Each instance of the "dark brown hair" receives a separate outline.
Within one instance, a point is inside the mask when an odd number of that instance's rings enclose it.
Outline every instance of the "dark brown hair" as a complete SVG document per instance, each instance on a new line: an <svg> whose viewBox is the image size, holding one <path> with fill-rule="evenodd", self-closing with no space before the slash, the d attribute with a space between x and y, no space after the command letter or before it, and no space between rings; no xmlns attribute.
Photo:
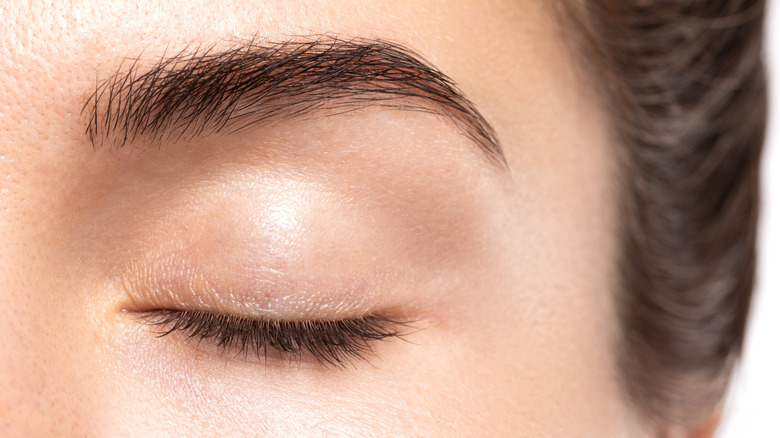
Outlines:
<svg viewBox="0 0 780 438"><path fill-rule="evenodd" d="M622 331L618 359L625 392L645 420L660 426L695 426L717 412L735 362L741 350L752 289L755 263L755 239L759 197L758 171L766 121L766 84L762 59L763 20L766 3L762 0L588 0L564 3L562 22L591 81L606 97L603 102L614 124L614 138L623 160L623 206L621 280L617 303Z"/></svg>

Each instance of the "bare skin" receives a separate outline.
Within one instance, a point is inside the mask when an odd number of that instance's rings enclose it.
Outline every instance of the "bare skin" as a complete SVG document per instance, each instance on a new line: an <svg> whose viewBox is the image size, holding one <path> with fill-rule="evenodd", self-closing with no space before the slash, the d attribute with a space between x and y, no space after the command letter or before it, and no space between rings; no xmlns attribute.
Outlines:
<svg viewBox="0 0 780 438"><path fill-rule="evenodd" d="M173 3L147 2L3 3L0 72L0 300L0 436L467 436L592 437L637 436L632 415L621 395L614 367L617 167L604 116L575 67L551 15L536 1L404 1L363 3L343 0L297 2ZM90 144L81 110L95 83L122 68L124 57L153 61L168 53L202 44L228 47L239 39L284 40L295 34L388 39L416 51L452 78L493 126L506 154L506 169L489 163L469 138L435 115L371 107L337 116L311 116L241 131L160 145L144 152L130 144L120 149ZM161 337L136 317L139 310L154 308L216 311L250 317L265 314L285 319L344 319L378 313L415 323L407 337L376 342L374 354L342 367L324 367L304 354L297 360L270 352L267 359L218 349L211 341L192 342L175 335Z"/></svg>

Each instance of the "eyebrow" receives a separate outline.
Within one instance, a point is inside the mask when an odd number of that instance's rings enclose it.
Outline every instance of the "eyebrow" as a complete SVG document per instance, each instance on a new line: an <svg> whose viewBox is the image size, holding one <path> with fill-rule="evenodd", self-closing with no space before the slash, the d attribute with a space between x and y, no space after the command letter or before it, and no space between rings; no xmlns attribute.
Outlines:
<svg viewBox="0 0 780 438"><path fill-rule="evenodd" d="M505 158L494 130L452 79L404 46L384 40L354 39L350 40L320 36L313 39L261 44L258 40L241 41L227 50L206 49L184 50L173 55L164 55L150 68L143 68L139 57L128 67L119 69L104 81L97 81L82 110L88 118L86 133L94 147L105 141L117 148L141 138L157 142L192 138L225 131L235 132L283 118L301 117L315 111L340 114L371 106L434 114L449 122L479 147L492 162L505 167Z"/></svg>

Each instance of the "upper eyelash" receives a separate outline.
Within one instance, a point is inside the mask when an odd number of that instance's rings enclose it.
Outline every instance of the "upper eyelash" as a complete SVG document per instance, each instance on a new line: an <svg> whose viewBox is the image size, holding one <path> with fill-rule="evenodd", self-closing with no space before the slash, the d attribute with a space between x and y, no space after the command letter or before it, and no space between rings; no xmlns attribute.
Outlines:
<svg viewBox="0 0 780 438"><path fill-rule="evenodd" d="M268 348L299 360L305 352L315 358L319 363L344 368L355 359L366 360L368 355L374 355L373 342L395 337L401 338L406 334L400 331L410 324L372 315L357 318L334 320L280 320L276 319L243 317L204 311L163 309L145 312L141 315L146 323L160 329L157 336L161 337L176 332L182 332L187 339L212 339L220 349L247 353L251 352L267 360Z"/></svg>

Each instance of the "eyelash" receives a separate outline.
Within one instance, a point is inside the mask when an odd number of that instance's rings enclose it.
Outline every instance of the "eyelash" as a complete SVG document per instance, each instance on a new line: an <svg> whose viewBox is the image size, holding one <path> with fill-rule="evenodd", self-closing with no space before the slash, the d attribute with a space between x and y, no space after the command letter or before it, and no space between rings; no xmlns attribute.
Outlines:
<svg viewBox="0 0 780 438"><path fill-rule="evenodd" d="M157 336L161 337L176 333L182 333L186 340L196 339L197 341L210 340L222 351L234 351L238 354L251 352L266 361L269 349L300 362L306 354L321 364L343 368L357 360L366 360L375 353L373 343L391 338L402 338L407 334L400 331L410 324L372 315L358 318L335 320L312 320L290 321L262 318L258 319L201 311L187 311L167 309L144 312L141 316L145 323L158 329Z"/></svg>

